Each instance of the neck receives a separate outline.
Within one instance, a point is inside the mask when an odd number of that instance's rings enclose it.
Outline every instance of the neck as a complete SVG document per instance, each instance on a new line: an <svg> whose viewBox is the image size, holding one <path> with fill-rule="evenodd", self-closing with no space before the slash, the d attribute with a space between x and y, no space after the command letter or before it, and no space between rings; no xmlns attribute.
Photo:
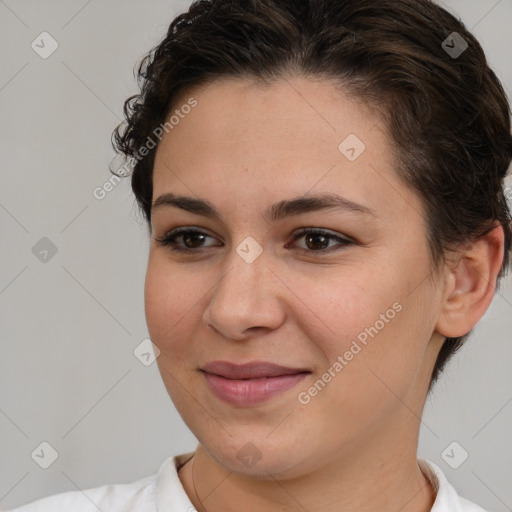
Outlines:
<svg viewBox="0 0 512 512"><path fill-rule="evenodd" d="M428 480L417 464L416 453L417 439L401 439L400 446L385 444L386 440L379 436L378 443L367 440L364 450L359 446L351 452L347 450L317 470L297 478L278 480L267 473L269 478L256 479L234 473L217 463L199 443L192 460L183 467L179 474L180 479L195 508L200 512L229 512L242 509L248 512L266 511L273 512L286 510L301 509L311 512L337 512L341 510L362 510L369 512L387 510L399 510L403 512L430 512L435 498L435 494ZM405 450L404 446L411 446L414 450Z"/></svg>

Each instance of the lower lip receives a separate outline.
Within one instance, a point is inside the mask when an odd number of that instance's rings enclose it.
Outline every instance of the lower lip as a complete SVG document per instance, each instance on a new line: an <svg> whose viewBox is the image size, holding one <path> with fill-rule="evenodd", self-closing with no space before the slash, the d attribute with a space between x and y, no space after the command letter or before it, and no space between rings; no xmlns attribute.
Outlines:
<svg viewBox="0 0 512 512"><path fill-rule="evenodd" d="M210 389L217 397L232 405L247 406L258 404L267 400L291 388L301 381L308 373L301 373L290 375L283 375L275 377L238 380L240 379L230 379L213 374L204 372L207 381Z"/></svg>

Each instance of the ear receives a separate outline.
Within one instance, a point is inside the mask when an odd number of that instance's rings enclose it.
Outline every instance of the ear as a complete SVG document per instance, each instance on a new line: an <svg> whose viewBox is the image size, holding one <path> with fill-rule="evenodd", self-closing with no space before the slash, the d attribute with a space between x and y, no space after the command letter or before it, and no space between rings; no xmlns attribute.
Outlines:
<svg viewBox="0 0 512 512"><path fill-rule="evenodd" d="M504 258L504 232L501 224L493 228L476 240L469 243L461 253L456 263L452 265L448 272L441 310L435 329L440 334L447 337L459 337L468 333L476 324L488 308L494 296L498 274Z"/></svg>

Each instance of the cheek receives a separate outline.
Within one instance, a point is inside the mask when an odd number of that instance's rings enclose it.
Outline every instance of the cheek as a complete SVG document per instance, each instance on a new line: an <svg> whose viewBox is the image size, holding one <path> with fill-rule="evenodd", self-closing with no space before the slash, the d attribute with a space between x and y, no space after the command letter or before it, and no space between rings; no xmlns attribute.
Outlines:
<svg viewBox="0 0 512 512"><path fill-rule="evenodd" d="M185 371L190 363L191 354L190 331L190 316L193 312L193 304L198 301L188 295L186 282L178 271L163 258L150 254L145 280L144 297L146 322L151 340L159 348L160 353L156 361L164 384L173 402L180 399L183 386L189 387L186 380L189 372Z"/></svg>
<svg viewBox="0 0 512 512"><path fill-rule="evenodd" d="M336 382L330 387L333 393L328 400L341 401L352 400L343 393L334 392L335 388L352 389L352 398L378 401L387 392L379 377L393 389L405 391L422 361L423 355L430 336L428 321L423 313L428 306L421 288L411 294L405 274L407 269L388 266L387 272L345 273L333 276L328 282L322 279L310 280L302 279L300 284L301 298L307 307L301 306L303 314L296 317L300 319L300 328L315 345L321 355L319 373L328 372L324 379Z"/></svg>
<svg viewBox="0 0 512 512"><path fill-rule="evenodd" d="M311 340L321 340L322 349L331 361L351 348L353 342L358 340L362 347L366 341L391 328L401 314L399 281L389 273L385 281L382 275L375 275L367 271L363 273L339 271L333 274L331 268L331 275L323 279L317 275L314 279L303 277L298 280L294 289L302 302L301 308L302 314L296 316L304 331L309 333Z"/></svg>
<svg viewBox="0 0 512 512"><path fill-rule="evenodd" d="M359 302L359 307L348 306L345 312L352 315L344 328L345 332L344 338L340 336L337 343L325 347L332 373L336 375L324 397L329 406L324 410L350 410L356 424L371 424L375 418L381 417L391 410L413 402L411 393L421 375L426 349L431 336L429 321L425 316L425 301L420 292L409 296L396 290L374 290L371 298L366 302Z"/></svg>
<svg viewBox="0 0 512 512"><path fill-rule="evenodd" d="M169 327L168 322L165 321L169 308L177 306L177 301L173 300L173 296L176 290L171 281L162 273L165 269L161 268L155 263L154 258L150 257L146 273L144 291L145 316L150 336L153 342L160 346L161 339Z"/></svg>
<svg viewBox="0 0 512 512"><path fill-rule="evenodd" d="M165 344L174 337L184 326L189 315L194 314L194 308L200 297L200 282L197 275L186 274L176 265L171 265L160 254L150 254L145 278L144 297L146 322L153 341Z"/></svg>

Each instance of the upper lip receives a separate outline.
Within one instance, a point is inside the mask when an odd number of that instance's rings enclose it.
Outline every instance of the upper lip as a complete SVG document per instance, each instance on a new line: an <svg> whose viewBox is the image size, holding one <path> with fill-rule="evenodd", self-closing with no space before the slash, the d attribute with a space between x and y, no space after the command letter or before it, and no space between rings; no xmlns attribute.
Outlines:
<svg viewBox="0 0 512 512"><path fill-rule="evenodd" d="M244 379L268 377L272 377L295 374L305 372L311 372L306 368L297 368L287 367L263 361L256 361L243 364L237 364L226 361L214 361L203 366L201 370L205 372L218 375L226 378L235 379Z"/></svg>

